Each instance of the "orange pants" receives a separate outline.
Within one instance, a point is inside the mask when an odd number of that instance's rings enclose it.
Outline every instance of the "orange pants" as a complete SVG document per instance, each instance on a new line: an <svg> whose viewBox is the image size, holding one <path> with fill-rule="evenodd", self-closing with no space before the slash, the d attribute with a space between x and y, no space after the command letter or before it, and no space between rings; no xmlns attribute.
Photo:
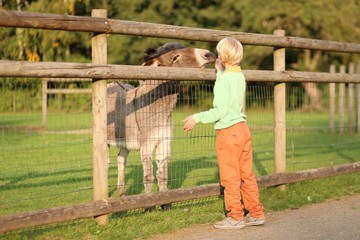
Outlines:
<svg viewBox="0 0 360 240"><path fill-rule="evenodd" d="M252 146L251 137L248 125L244 122L242 122L225 129L221 129L217 131L216 146L217 155L220 174L220 182L224 189L225 208L228 212L227 216L233 217L236 221L244 218L244 207L248 210L251 216L255 218L264 217L264 209L259 199L259 192L255 176L252 170L252 165L253 161L252 154ZM241 200L243 200L244 206L241 204Z"/></svg>

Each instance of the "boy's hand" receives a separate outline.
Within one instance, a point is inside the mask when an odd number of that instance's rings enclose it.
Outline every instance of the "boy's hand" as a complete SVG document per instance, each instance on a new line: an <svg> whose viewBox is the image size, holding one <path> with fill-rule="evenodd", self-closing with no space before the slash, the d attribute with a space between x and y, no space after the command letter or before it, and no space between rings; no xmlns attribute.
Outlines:
<svg viewBox="0 0 360 240"><path fill-rule="evenodd" d="M221 61L218 57L216 60L215 67L217 71L223 71L223 66Z"/></svg>
<svg viewBox="0 0 360 240"><path fill-rule="evenodd" d="M195 119L193 115L191 115L189 116L183 120L184 124L183 129L185 131L190 131L195 127L196 123Z"/></svg>

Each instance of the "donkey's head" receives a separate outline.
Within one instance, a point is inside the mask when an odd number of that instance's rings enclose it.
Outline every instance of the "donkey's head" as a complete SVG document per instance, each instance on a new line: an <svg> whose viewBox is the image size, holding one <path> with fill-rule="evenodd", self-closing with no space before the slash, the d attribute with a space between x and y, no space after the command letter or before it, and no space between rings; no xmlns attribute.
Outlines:
<svg viewBox="0 0 360 240"><path fill-rule="evenodd" d="M143 66L150 66L173 67L203 68L215 62L215 56L209 50L196 48L187 48L180 44L175 42L171 43L167 43L157 49L150 48L146 50L144 58L145 62L144 62Z"/></svg>

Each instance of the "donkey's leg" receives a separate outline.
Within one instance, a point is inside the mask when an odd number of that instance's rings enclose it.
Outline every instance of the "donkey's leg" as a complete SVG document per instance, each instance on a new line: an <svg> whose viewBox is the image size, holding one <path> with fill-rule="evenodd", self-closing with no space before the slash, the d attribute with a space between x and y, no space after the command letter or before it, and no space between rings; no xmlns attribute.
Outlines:
<svg viewBox="0 0 360 240"><path fill-rule="evenodd" d="M143 182L145 190L145 193L151 193L154 180L153 170L152 159L152 152L154 148L154 144L150 142L144 145L140 150L142 163L143 169Z"/></svg>
<svg viewBox="0 0 360 240"><path fill-rule="evenodd" d="M158 183L159 190L160 192L167 191L168 173L168 161L170 160L171 150L171 143L169 139L165 139L160 142L156 149L156 153L155 158L156 156L157 170L156 175Z"/></svg>
<svg viewBox="0 0 360 240"><path fill-rule="evenodd" d="M127 157L129 153L128 149L124 148L120 148L120 151L117 158L118 170L118 182L117 184L119 196L121 197L125 195L125 166L127 162Z"/></svg>
<svg viewBox="0 0 360 240"><path fill-rule="evenodd" d="M166 139L161 141L157 147L156 150L157 175L157 179L160 192L167 191L168 173L168 162L170 158L171 152L171 143L170 138L166 138ZM163 210L169 210L171 207L171 203L167 204L160 205Z"/></svg>

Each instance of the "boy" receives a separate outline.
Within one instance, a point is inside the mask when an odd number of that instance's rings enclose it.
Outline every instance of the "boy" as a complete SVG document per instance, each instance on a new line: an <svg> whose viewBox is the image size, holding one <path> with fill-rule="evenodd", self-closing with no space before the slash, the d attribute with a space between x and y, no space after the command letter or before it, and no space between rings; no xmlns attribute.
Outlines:
<svg viewBox="0 0 360 240"><path fill-rule="evenodd" d="M246 116L242 111L244 100L246 84L244 76L239 66L243 56L243 49L241 43L234 38L230 37L226 37L219 41L216 48L219 55L215 65L216 71L216 79L214 90L213 108L207 111L198 113L190 116L183 120L185 131L191 131L198 122L205 123L215 122L214 128L217 130L216 147L220 176L220 182L224 189L224 193L225 207L228 213L226 218L222 221L215 223L214 227L221 229L239 229L243 228L247 225L260 225L265 224L264 209L259 199L259 192L255 176L252 171L252 148L250 132L246 122ZM246 217L244 217L244 206L250 212ZM242 205L241 200L243 200L244 205Z"/></svg>

